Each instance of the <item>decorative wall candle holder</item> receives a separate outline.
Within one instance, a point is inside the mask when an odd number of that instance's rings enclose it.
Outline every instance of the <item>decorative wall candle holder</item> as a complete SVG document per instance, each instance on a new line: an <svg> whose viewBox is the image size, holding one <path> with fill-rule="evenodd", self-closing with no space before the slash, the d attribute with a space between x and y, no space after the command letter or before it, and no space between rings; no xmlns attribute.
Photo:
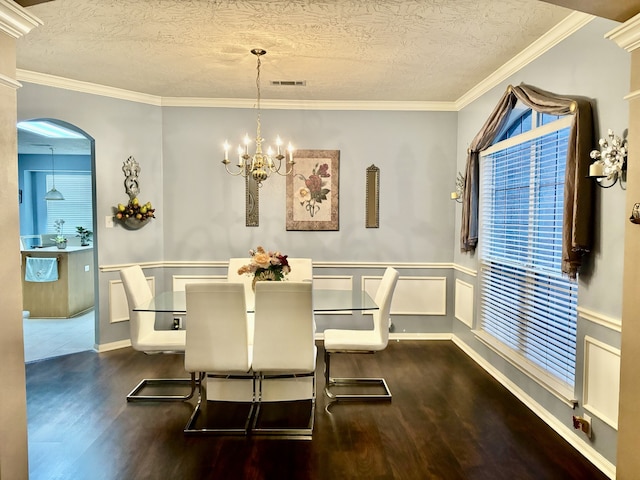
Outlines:
<svg viewBox="0 0 640 480"><path fill-rule="evenodd" d="M456 190L453 192L451 192L450 198L458 203L462 203L462 198L464 193L465 183L465 179L460 171L458 174L456 181Z"/></svg>
<svg viewBox="0 0 640 480"><path fill-rule="evenodd" d="M607 138L601 138L599 141L600 150L595 150L591 151L590 156L594 161L590 166L588 176L596 179L597 185L603 188L609 188L616 184L619 178L621 186L626 179L627 140L616 136L609 128Z"/></svg>

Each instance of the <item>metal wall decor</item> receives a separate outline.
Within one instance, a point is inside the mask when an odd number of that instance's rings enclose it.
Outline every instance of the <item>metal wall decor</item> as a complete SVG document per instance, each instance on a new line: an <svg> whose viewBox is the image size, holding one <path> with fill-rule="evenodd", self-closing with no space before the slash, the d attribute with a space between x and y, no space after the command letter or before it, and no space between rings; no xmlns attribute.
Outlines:
<svg viewBox="0 0 640 480"><path fill-rule="evenodd" d="M379 191L380 169L373 164L366 169L366 187L365 210L365 224L366 228L379 228Z"/></svg>
<svg viewBox="0 0 640 480"><path fill-rule="evenodd" d="M259 226L259 183L251 176L247 176L245 179L245 207L246 225L247 227L254 226Z"/></svg>
<svg viewBox="0 0 640 480"><path fill-rule="evenodd" d="M155 210L150 202L145 203L141 203L138 198L140 191L138 178L141 168L132 155L123 164L122 170L125 176L124 186L129 199L126 205L119 203L114 209L114 219L118 222L125 228L131 230L136 230L148 224L150 219L155 217Z"/></svg>

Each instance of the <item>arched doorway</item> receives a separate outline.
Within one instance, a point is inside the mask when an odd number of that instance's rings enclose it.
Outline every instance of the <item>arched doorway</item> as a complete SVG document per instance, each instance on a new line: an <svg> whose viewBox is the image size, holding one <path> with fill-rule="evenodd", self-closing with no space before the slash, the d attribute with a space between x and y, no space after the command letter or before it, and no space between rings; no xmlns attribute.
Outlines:
<svg viewBox="0 0 640 480"><path fill-rule="evenodd" d="M23 293L25 362L94 349L98 342L96 333L99 322L98 311L94 306L98 305L97 270L97 251L95 199L95 151L93 138L76 126L57 119L39 118L18 123L18 170L20 229L23 270ZM34 266L45 265L47 261L56 266L43 277L34 278ZM91 232L91 234L81 238L78 232ZM58 237L63 237L66 242L55 242ZM39 260L48 257L57 260Z"/></svg>

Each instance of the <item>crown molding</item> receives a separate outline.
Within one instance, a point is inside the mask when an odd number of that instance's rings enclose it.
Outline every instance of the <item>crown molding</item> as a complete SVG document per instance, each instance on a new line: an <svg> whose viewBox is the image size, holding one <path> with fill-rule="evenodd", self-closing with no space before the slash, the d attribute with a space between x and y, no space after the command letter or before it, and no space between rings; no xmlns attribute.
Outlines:
<svg viewBox="0 0 640 480"><path fill-rule="evenodd" d="M21 81L31 83L74 91L124 100L140 103L161 106L161 97L127 90L118 88L100 85L82 81L75 80L48 74L19 69L16 69L16 78Z"/></svg>
<svg viewBox="0 0 640 480"><path fill-rule="evenodd" d="M509 61L470 90L456 101L456 109L460 110L471 103L545 53L559 43L570 36L593 20L595 16L579 12L573 12L562 21L533 43Z"/></svg>
<svg viewBox="0 0 640 480"><path fill-rule="evenodd" d="M16 39L28 34L33 28L44 24L42 21L14 2L10 0L0 0L0 30L12 37Z"/></svg>
<svg viewBox="0 0 640 480"><path fill-rule="evenodd" d="M293 100L261 99L261 108L265 109L304 110L336 110L343 111L347 110L376 111L456 111L455 102L392 101L359 101L337 100ZM256 99L197 98L193 97L162 97L161 102L162 106L183 107L245 108L254 109L256 105Z"/></svg>
<svg viewBox="0 0 640 480"><path fill-rule="evenodd" d="M620 47L624 49L628 52L632 52L640 46L640 14L638 14L633 17L618 27L605 34L604 38L612 40Z"/></svg>
<svg viewBox="0 0 640 480"><path fill-rule="evenodd" d="M511 60L505 64L454 102L400 101L296 100L261 100L261 107L267 109L308 110L329 110L344 111L348 110L371 111L448 111L457 112L499 84L531 62L593 20L594 16L579 12L574 12ZM86 93L158 106L177 107L234 108L255 108L255 99L240 99L181 97L164 97L125 90L26 70L17 69L17 78L21 81ZM9 0L0 0L5 3Z"/></svg>
<svg viewBox="0 0 640 480"><path fill-rule="evenodd" d="M21 83L5 75L1 74L0 75L0 86L4 86L16 89L20 88L22 85Z"/></svg>

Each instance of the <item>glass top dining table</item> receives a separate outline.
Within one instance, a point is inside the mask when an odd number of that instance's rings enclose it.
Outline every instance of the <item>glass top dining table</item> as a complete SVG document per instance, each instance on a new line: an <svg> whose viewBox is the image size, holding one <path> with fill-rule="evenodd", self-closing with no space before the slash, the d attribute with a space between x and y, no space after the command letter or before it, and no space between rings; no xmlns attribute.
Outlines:
<svg viewBox="0 0 640 480"><path fill-rule="evenodd" d="M313 295L314 313L325 312L376 310L380 308L366 291L356 290L345 290L313 289ZM138 311L159 312L186 313L186 295L185 291L167 291L159 294L152 298L148 303L137 306L134 310ZM247 304L247 313L254 313L253 303L248 299Z"/></svg>

